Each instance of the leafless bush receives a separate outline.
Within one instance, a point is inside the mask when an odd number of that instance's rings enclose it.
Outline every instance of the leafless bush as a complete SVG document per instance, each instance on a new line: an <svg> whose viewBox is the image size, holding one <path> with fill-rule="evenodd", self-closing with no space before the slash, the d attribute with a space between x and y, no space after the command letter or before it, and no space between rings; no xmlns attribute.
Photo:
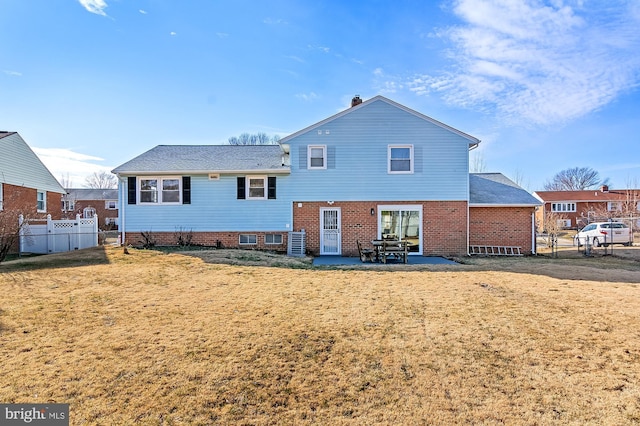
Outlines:
<svg viewBox="0 0 640 426"><path fill-rule="evenodd" d="M193 237L193 233L192 229L187 230L182 227L178 227L174 233L174 237L177 245L183 247L190 246L192 242Z"/></svg>
<svg viewBox="0 0 640 426"><path fill-rule="evenodd" d="M143 248L148 249L152 248L156 246L157 242L156 238L152 231L143 231L142 230L141 235L143 239L138 242L141 243Z"/></svg>

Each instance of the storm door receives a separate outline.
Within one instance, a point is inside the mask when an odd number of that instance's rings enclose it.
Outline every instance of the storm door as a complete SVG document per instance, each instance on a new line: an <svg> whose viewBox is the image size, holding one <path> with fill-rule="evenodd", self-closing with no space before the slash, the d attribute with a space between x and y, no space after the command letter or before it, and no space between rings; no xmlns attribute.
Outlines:
<svg viewBox="0 0 640 426"><path fill-rule="evenodd" d="M320 233L320 255L341 255L341 225L340 208L320 208L320 222L321 226Z"/></svg>

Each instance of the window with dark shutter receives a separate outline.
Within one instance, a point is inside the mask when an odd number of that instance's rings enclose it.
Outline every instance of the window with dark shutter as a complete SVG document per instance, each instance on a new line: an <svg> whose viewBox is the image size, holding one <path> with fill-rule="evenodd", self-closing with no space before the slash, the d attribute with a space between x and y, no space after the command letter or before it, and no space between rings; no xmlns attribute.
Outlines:
<svg viewBox="0 0 640 426"><path fill-rule="evenodd" d="M136 204L136 177L128 177L128 201L127 199L128 204Z"/></svg>
<svg viewBox="0 0 640 426"><path fill-rule="evenodd" d="M245 199L246 197L245 177L238 177L237 180L237 199Z"/></svg>
<svg viewBox="0 0 640 426"><path fill-rule="evenodd" d="M268 199L276 199L276 177L268 177Z"/></svg>
<svg viewBox="0 0 640 426"><path fill-rule="evenodd" d="M185 204L191 204L191 181L189 176L183 176L182 179L182 203Z"/></svg>

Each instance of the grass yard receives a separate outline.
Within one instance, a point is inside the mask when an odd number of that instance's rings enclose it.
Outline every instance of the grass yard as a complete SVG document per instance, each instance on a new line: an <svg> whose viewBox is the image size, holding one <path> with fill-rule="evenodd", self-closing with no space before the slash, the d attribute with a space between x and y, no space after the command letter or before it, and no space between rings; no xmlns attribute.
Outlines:
<svg viewBox="0 0 640 426"><path fill-rule="evenodd" d="M171 253L104 247L74 253L39 257L0 264L0 403L69 403L72 425L205 425L209 424L284 425L546 424L640 424L640 263L633 248L605 257L465 259L465 264L453 266L412 266L312 269L306 261L246 251L214 251Z"/></svg>

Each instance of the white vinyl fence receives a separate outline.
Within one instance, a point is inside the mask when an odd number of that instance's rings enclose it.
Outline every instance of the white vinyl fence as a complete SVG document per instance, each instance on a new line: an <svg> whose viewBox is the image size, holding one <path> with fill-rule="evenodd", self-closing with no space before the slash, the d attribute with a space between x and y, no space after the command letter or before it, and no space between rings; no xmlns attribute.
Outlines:
<svg viewBox="0 0 640 426"><path fill-rule="evenodd" d="M86 218L82 218L78 214L75 220L52 220L49 214L46 219L25 221L21 215L19 219L20 227L20 253L35 253L42 254L63 252L98 246L98 217Z"/></svg>

